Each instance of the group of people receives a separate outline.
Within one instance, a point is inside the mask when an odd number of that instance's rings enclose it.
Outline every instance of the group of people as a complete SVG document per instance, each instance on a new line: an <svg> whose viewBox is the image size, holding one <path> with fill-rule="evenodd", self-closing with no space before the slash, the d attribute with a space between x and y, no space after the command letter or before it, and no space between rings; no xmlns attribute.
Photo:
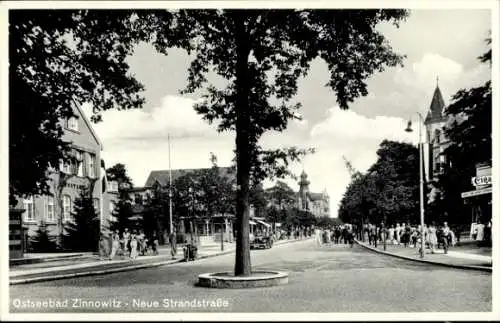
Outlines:
<svg viewBox="0 0 500 323"><path fill-rule="evenodd" d="M118 255L128 256L132 259L136 259L140 255L145 255L150 248L154 255L158 255L158 248L159 244L158 237L154 234L149 240L141 229L138 233L135 229L131 233L128 228L125 228L121 235L120 234L119 229L112 233L111 242L111 251L109 255L109 259L112 260Z"/></svg>
<svg viewBox="0 0 500 323"><path fill-rule="evenodd" d="M324 229L316 229L315 235L316 239L316 244L319 245L332 243L337 244L348 244L352 247L354 243L355 234L354 232L354 228L352 224L342 224L344 225L339 225Z"/></svg>
<svg viewBox="0 0 500 323"><path fill-rule="evenodd" d="M416 225L418 226L402 223L401 226L398 222L396 225L392 225L387 228L382 223L379 227L372 224L366 224L363 233L364 241L368 241L370 245L375 245L384 241L385 238L386 243L397 245L402 245L406 248L407 247L417 248L421 241L422 230L420 225ZM443 222L441 226L436 225L433 221L430 225L424 224L423 232L424 236L424 243L425 247L430 249L433 254L441 245L447 254L448 247L456 245L456 237L454 233L449 227L447 222Z"/></svg>

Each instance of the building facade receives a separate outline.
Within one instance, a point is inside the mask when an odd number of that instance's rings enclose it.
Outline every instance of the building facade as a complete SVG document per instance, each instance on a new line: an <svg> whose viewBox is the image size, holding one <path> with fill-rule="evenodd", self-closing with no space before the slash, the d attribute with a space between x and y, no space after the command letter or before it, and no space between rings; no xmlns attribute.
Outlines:
<svg viewBox="0 0 500 323"><path fill-rule="evenodd" d="M72 220L72 215L74 202L80 195L83 189L91 190L96 212L102 219L105 215L102 211L101 165L101 157L102 145L90 122L79 105L75 103L72 108L76 117L61 121L64 132L62 139L71 144L71 160L61 161L58 169L49 170L51 196L31 196L20 201L18 208L24 209L22 220L25 233L24 239L28 240L34 236L41 225L45 226L49 235L60 243L59 239L64 232L65 223Z"/></svg>
<svg viewBox="0 0 500 323"><path fill-rule="evenodd" d="M328 194L325 190L321 193L310 192L309 188L310 182L306 173L303 171L300 177L299 186L299 190L297 193L297 201L299 210L308 211L312 213L315 217L324 216L330 216L329 198Z"/></svg>

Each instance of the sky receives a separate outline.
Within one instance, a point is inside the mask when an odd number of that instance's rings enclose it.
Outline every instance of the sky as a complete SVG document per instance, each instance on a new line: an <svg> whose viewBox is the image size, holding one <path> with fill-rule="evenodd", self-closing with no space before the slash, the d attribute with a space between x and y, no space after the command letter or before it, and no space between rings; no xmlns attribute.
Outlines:
<svg viewBox="0 0 500 323"><path fill-rule="evenodd" d="M311 192L320 192L326 189L330 197L331 216L336 217L339 203L350 181L350 177L343 160L344 155L358 171L366 171L376 160L376 152L383 139L417 143L419 132L407 133L403 131L409 118L416 122L416 112L426 114L438 81L446 105L457 90L478 85L491 78L489 66L480 63L476 58L487 50L484 39L488 37L491 26L491 12L487 10L467 9L425 10L412 10L410 16L397 28L392 25L383 24L376 26L386 37L395 51L406 55L403 67L389 68L368 78L368 96L356 100L348 110L341 110L336 103L334 92L325 86L330 74L325 63L319 60L313 62L308 76L300 80L296 100L302 104L303 121L292 121L283 133L265 133L260 142L264 147L276 148L293 146L316 149L316 153L308 156L301 162L290 167L298 175L303 169L308 174ZM217 133L214 126L202 120L193 108L198 95L180 96L179 92L186 84L190 58L182 50L172 50L168 56L158 53L148 44L140 44L128 59L130 71L145 87L144 95L146 102L143 109L124 111L111 110L102 113L103 121L93 126L104 145L103 157L107 167L123 162L135 186L143 186L151 170L166 170L169 166L167 135L171 135L170 153L172 169L210 167L210 151L217 155L219 167L229 165L233 157L234 133ZM298 190L297 181L290 179L284 179L294 190ZM271 186L272 182L266 181L265 186Z"/></svg>

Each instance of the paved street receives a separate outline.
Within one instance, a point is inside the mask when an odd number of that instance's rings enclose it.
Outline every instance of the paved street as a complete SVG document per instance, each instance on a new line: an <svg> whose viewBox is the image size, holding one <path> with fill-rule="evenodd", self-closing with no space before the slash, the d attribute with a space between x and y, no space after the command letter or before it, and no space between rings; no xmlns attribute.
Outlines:
<svg viewBox="0 0 500 323"><path fill-rule="evenodd" d="M462 312L491 311L492 275L488 273L446 268L407 261L373 253L356 245L352 248L341 246L316 247L314 241L310 240L275 247L269 250L252 250L252 261L255 269L271 269L289 272L289 283L283 286L267 288L235 290L206 289L193 286L199 273L232 270L234 258L232 254L191 262L121 273L31 284L10 286L10 313L29 312L172 312L327 312L425 312L429 311ZM59 301L63 308L26 309L17 309L29 300ZM181 306L180 301L199 300L197 307ZM215 302L206 307L199 307L202 300ZM212 307L218 299L221 308ZM147 305L158 307L148 309ZM86 304L79 301L91 301Z"/></svg>

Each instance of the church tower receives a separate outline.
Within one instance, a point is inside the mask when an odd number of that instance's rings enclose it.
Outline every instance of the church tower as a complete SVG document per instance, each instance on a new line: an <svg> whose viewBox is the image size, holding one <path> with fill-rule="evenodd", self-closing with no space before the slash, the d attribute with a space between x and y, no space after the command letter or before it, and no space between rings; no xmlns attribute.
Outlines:
<svg viewBox="0 0 500 323"><path fill-rule="evenodd" d="M426 129L426 140L429 144L429 166L429 178L433 179L443 171L443 165L447 162L443 151L446 147L446 139L443 132L443 128L447 120L444 111L445 105L438 81L437 82L436 86L424 124Z"/></svg>

